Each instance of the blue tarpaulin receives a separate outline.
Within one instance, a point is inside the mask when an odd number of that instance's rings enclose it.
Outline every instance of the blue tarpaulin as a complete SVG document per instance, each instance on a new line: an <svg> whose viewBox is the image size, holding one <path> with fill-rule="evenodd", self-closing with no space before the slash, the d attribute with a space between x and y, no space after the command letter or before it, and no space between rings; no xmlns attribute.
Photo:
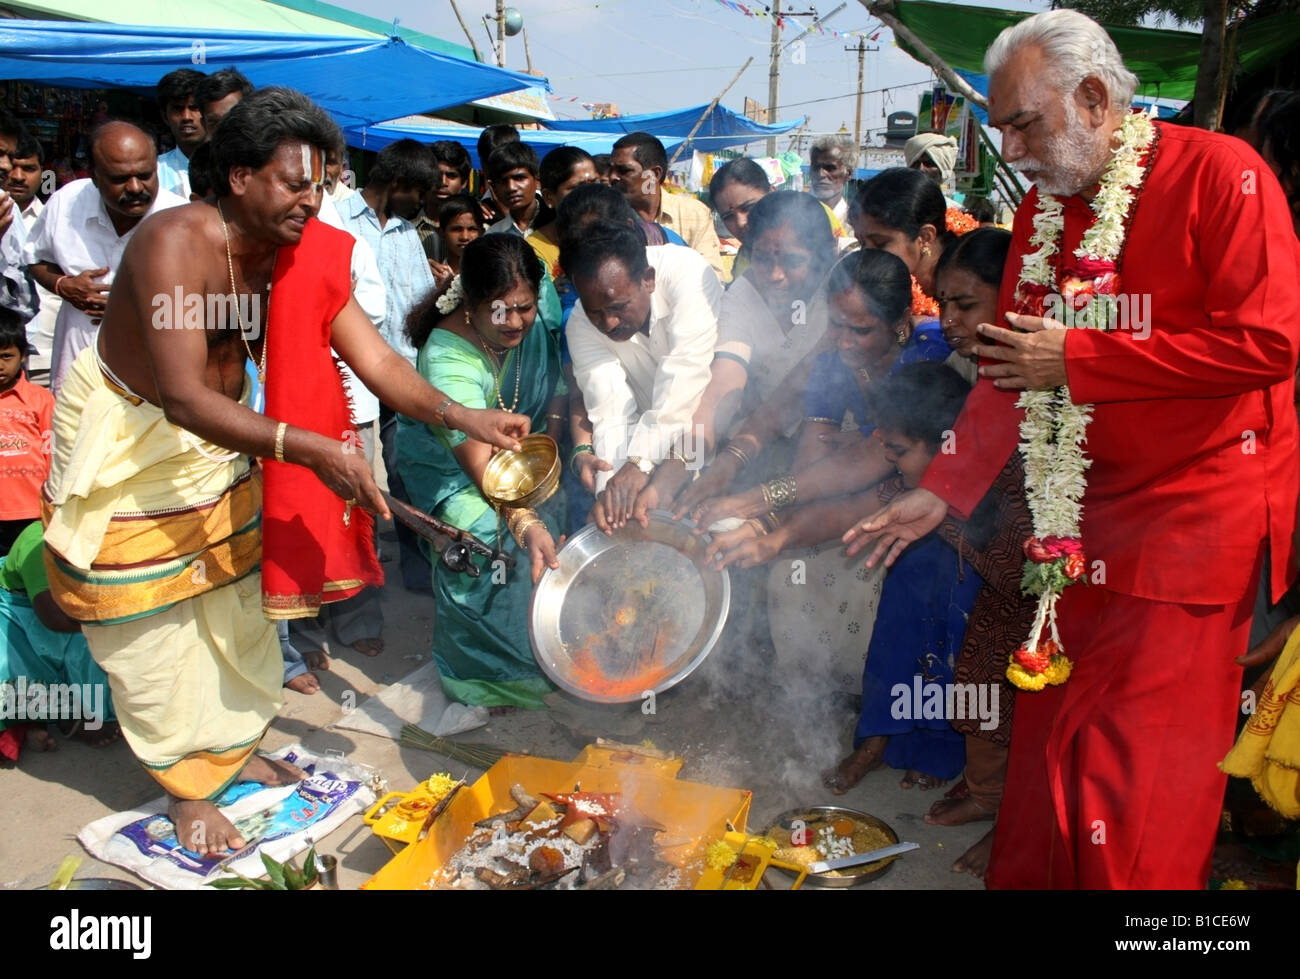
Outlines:
<svg viewBox="0 0 1300 979"><path fill-rule="evenodd" d="M422 143L429 143L445 140L460 143L469 153L473 167L477 169L482 165L477 152L477 141L482 128L423 117L416 117L391 121L379 125L345 127L344 134L349 146L360 149L378 150L400 139L412 138ZM577 146L593 155L609 152L617 136L529 129L518 131L522 142L532 147L539 157L543 157L549 150L561 145Z"/></svg>
<svg viewBox="0 0 1300 979"><path fill-rule="evenodd" d="M593 155L610 152L614 143L627 131L649 131L662 141L670 158L685 141L685 136L703 111L703 106L661 116L632 116L590 121L564 120L546 124L548 128L538 130L520 129L520 140L533 148L540 158L553 148L562 145L578 146ZM424 143L445 140L457 141L468 150L474 167L481 168L476 145L480 129L434 119L416 118L391 121L380 125L347 127L344 132L349 145L355 148L377 150L399 139L412 138ZM769 135L788 131L797 126L797 122L773 127L759 126L761 133L756 135L742 130L728 136L717 134L710 137L710 146L701 146L698 133L690 148L704 152L764 139ZM691 115L691 123L676 133L671 125L662 128L650 128L656 120ZM616 123L634 123L626 128L606 126L602 129L586 128L596 123Z"/></svg>
<svg viewBox="0 0 1300 979"><path fill-rule="evenodd" d="M282 85L301 90L329 112L341 126L362 125L460 105L473 100L536 86L538 78L414 47L399 40L317 36L193 28L188 29L39 21L0 20L0 78L74 88L126 88L152 90L161 76L177 68L192 68L209 73L224 67L236 67L256 85Z"/></svg>
<svg viewBox="0 0 1300 979"><path fill-rule="evenodd" d="M641 131L652 133L667 145L675 137L674 147L683 142L708 106L704 104L670 112L614 117L592 120L560 120L542 123L549 129L577 133L612 135L615 140L626 132ZM691 141L690 150L705 152L762 140L789 132L799 126L803 120L780 122L770 125L757 123L720 105L714 109ZM674 148L669 148L670 157Z"/></svg>

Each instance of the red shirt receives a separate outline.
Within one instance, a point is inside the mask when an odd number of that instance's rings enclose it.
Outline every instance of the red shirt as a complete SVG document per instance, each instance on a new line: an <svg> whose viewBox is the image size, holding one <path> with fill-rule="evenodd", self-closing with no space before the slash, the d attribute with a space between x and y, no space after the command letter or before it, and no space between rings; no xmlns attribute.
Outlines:
<svg viewBox="0 0 1300 979"><path fill-rule="evenodd" d="M34 519L40 517L40 489L49 471L50 457L47 444L51 431L54 400L49 391L29 382L24 372L12 387L0 393L0 520Z"/></svg>
<svg viewBox="0 0 1300 979"><path fill-rule="evenodd" d="M1260 541L1271 543L1273 595L1278 598L1293 575L1292 541L1300 484L1300 454L1293 394L1300 330L1300 253L1285 196L1272 172L1243 140L1195 129L1160 124L1154 164L1135 206L1120 271L1122 290L1140 310L1149 296L1149 337L1141 339L1138 331L1069 330L1065 347L1067 378L1075 402L1096 404L1085 447L1090 459L1081 528L1088 562L1104 561L1104 588L1159 601L1216 604L1239 601L1248 589ZM981 378L956 424L956 453L936 456L921 483L966 515L982 497L1019 441L1018 393L998 390ZM1018 209L999 299L999 316L1009 310L1032 228L1038 193L1032 189ZM1092 214L1082 198L1067 198L1060 255L1076 248Z"/></svg>

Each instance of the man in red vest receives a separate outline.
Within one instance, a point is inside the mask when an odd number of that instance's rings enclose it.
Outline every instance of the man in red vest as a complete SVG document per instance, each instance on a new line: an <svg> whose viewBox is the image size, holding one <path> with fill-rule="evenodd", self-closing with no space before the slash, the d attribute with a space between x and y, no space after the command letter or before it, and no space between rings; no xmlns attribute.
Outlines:
<svg viewBox="0 0 1300 979"><path fill-rule="evenodd" d="M1003 156L1036 183L1017 211L998 307L1008 326L982 325L981 377L955 428L956 454L936 456L919 488L846 534L854 553L876 539L870 562L887 561L935 527L949 509L968 516L1021 440L1019 393L1068 386L1071 402L1095 406L1087 432L1081 528L1087 584L1065 589L1057 608L1062 646L1074 669L1065 684L1018 695L1005 795L986 879L991 888L1204 888L1226 779L1216 765L1232 745L1242 670L1233 660L1245 651L1258 582L1265 572L1276 599L1294 574L1292 538L1298 491L1294 375L1300 338L1300 256L1282 189L1259 156L1240 140L1185 127L1125 122L1136 83L1104 29L1075 11L1059 10L1032 16L1001 34L987 54L990 122L1003 133ZM1034 255L1054 220L1061 224L1052 274L1059 293L1102 215L1116 219L1098 240L1118 254L1120 329L1064 329L1032 314ZM1140 152L1134 204L1101 193L1109 163L1138 129L1154 134ZM1060 296L1039 294L1037 309L1060 309ZM1048 502L1064 499L1058 482L1044 493Z"/></svg>
<svg viewBox="0 0 1300 979"><path fill-rule="evenodd" d="M142 222L121 263L97 342L77 360L54 416L54 459L44 493L47 559L52 595L67 614L81 623L93 655L109 676L124 735L136 756L171 796L170 814L183 845L204 856L246 843L213 803L236 779L281 785L302 777L300 770L254 753L281 702L282 660L273 619L308 616L383 579L370 542L371 511L389 516L356 434L332 347L371 391L404 414L509 449L527 432L528 419L505 412L466 409L432 387L382 339L351 293L352 236L318 222L326 153L342 139L330 117L299 92L269 87L243 98L221 121L212 136L213 181L219 205L191 204ZM254 411L248 362L258 375L266 413ZM264 459L265 491L249 460Z"/></svg>

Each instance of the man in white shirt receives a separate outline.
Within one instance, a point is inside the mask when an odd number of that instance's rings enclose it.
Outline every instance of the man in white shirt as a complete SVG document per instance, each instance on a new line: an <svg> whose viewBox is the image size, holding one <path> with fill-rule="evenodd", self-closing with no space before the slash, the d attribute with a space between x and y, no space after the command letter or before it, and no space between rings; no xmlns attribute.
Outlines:
<svg viewBox="0 0 1300 979"><path fill-rule="evenodd" d="M8 181L5 186L19 212L21 220L29 235L45 206L37 193L42 182L42 149L38 140L27 134L19 142ZM37 284L40 307L38 313L27 323L28 352L27 373L29 381L47 388L50 382L50 365L56 318L63 300Z"/></svg>
<svg viewBox="0 0 1300 979"><path fill-rule="evenodd" d="M683 448L696 407L709 380L723 288L707 261L693 249L672 245L646 247L637 229L601 221L585 227L581 238L567 243L560 259L580 299L567 324L566 335L576 377L593 429L591 452L613 468L596 476L597 502L591 517L606 532L625 524L632 515L634 503L658 463Z"/></svg>
<svg viewBox="0 0 1300 979"><path fill-rule="evenodd" d="M823 136L813 142L810 152L810 190L813 195L829 208L842 225L848 226L849 204L845 196L845 188L856 166L857 149L851 138L836 136Z"/></svg>
<svg viewBox="0 0 1300 979"><path fill-rule="evenodd" d="M5 189L19 145L28 134L18 118L0 105L0 307L13 311L26 323L36 315L39 303L35 286L31 276L26 269L23 251L27 241L27 227L19 217L19 210Z"/></svg>
<svg viewBox="0 0 1300 979"><path fill-rule="evenodd" d="M114 121L103 124L93 134L91 148L91 178L74 181L53 193L35 224L24 251L25 262L37 282L64 300L56 321L50 388L56 395L63 377L81 351L91 345L106 307L109 289L127 244L143 218L165 209L186 204L188 200L158 187L157 159L153 141L147 133L130 123Z"/></svg>
<svg viewBox="0 0 1300 979"><path fill-rule="evenodd" d="M201 111L194 96L198 86L206 76L201 72L190 69L177 69L162 77L157 86L156 99L164 120L173 137L176 147L158 157L159 186L188 200L190 196L189 161L193 153L206 137Z"/></svg>
<svg viewBox="0 0 1300 979"><path fill-rule="evenodd" d="M406 320L411 311L434 290L435 284L415 226L411 223L434 181L434 167L425 147L413 140L403 138L380 151L363 190L335 203L344 229L368 243L374 253L386 293L385 319L380 335L414 366L418 352L407 342L404 332ZM427 593L431 580L429 563L412 531L397 523L400 569L404 585L410 590ZM390 492L401 502L410 502L397 470L395 455L396 414L390 407L380 404L380 439Z"/></svg>

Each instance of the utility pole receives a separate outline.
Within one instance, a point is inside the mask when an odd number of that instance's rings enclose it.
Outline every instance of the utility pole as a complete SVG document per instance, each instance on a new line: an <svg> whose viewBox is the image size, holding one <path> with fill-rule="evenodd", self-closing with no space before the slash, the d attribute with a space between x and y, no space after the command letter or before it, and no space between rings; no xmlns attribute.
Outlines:
<svg viewBox="0 0 1300 979"><path fill-rule="evenodd" d="M780 39L781 9L781 0L773 0L771 12L772 18L771 46L767 118L769 126L777 122L777 107L779 87L781 44ZM776 138L772 137L767 140L766 153L768 157L776 156Z"/></svg>
<svg viewBox="0 0 1300 979"><path fill-rule="evenodd" d="M867 48L864 37L860 37L858 45L854 47L846 47L844 51L856 51L858 56L858 79L856 101L854 136L855 152L860 154L862 148L861 137L861 124L864 81L864 71L865 53L869 51L874 52L878 51L879 47ZM858 162L856 158L851 164L856 168Z"/></svg>
<svg viewBox="0 0 1300 979"><path fill-rule="evenodd" d="M496 20L497 54L498 66L504 68L506 64L505 25L505 0L496 0Z"/></svg>
<svg viewBox="0 0 1300 979"><path fill-rule="evenodd" d="M814 17L813 27L828 20L844 9L847 4L841 3L835 10L823 17L818 16L816 10L781 13L781 0L772 0L772 6L768 11L772 18L771 48L767 118L768 124L774 124L778 121L777 116L779 95L780 58L784 47L781 43L781 26L785 17ZM772 137L767 140L766 155L772 157L776 155L776 138ZM792 44L811 33L812 26L801 33Z"/></svg>

